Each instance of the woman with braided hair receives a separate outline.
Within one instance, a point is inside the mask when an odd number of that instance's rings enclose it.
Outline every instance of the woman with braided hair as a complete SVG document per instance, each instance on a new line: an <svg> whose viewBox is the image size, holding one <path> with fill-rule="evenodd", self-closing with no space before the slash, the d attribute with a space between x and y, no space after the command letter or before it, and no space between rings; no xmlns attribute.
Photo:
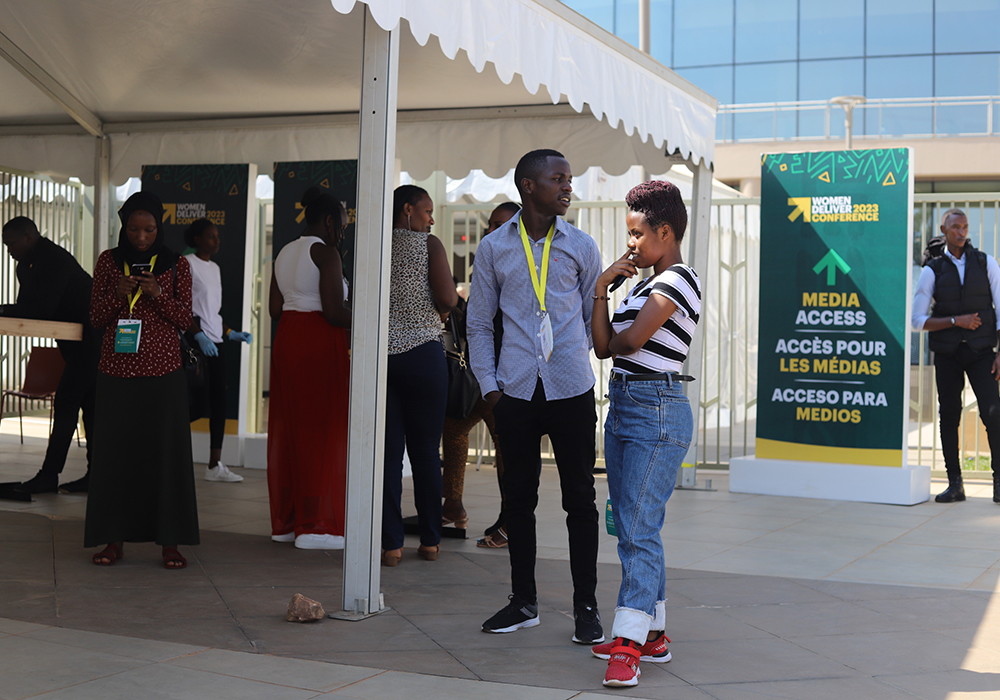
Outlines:
<svg viewBox="0 0 1000 700"><path fill-rule="evenodd" d="M267 455L267 475L273 541L292 543L299 549L344 549L344 542L349 399L349 334L352 318L340 249L348 219L341 201L313 186L302 196L306 228L300 237L284 246L274 261L269 298L269 314L278 327L272 347Z"/></svg>
<svg viewBox="0 0 1000 700"><path fill-rule="evenodd" d="M610 405L605 427L605 452L609 490L623 573L610 643L593 646L593 655L609 661L604 686L634 686L639 682L639 660L663 664L671 659L665 635L666 572L661 534L666 506L692 436L692 412L680 383L693 379L680 374L700 314L700 283L695 271L683 263L679 247L687 225L687 213L676 185L652 180L634 187L627 195L628 251L597 278L592 328L595 353L600 359L615 358L609 386ZM654 274L636 284L609 319L607 290L617 277L633 278L639 269L652 267Z"/></svg>

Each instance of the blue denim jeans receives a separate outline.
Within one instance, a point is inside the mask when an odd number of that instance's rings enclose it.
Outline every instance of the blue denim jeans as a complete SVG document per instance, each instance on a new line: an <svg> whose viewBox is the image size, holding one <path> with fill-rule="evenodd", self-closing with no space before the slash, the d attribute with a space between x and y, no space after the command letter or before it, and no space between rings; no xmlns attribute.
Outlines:
<svg viewBox="0 0 1000 700"><path fill-rule="evenodd" d="M690 406L679 382L664 380L644 382L611 381L609 389L610 406L605 428L605 455L609 490L619 542L618 551L622 566L622 577L612 634L644 644L649 630L665 630L666 577L663 545L660 534L664 521L666 503L673 491L678 473L692 436L693 422Z"/></svg>

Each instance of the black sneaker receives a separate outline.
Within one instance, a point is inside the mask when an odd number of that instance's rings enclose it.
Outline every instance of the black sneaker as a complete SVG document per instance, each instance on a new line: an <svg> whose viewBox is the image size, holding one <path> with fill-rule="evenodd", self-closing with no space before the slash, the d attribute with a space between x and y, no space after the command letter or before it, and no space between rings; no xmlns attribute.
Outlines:
<svg viewBox="0 0 1000 700"><path fill-rule="evenodd" d="M32 494L55 493L58 488L58 475L41 471L39 471L36 475L27 481L23 482L18 488L18 490L25 491Z"/></svg>
<svg viewBox="0 0 1000 700"><path fill-rule="evenodd" d="M575 631L571 641L582 644L597 644L605 640L598 610L596 607L574 607Z"/></svg>
<svg viewBox="0 0 1000 700"><path fill-rule="evenodd" d="M482 631L492 633L508 633L523 628L533 627L540 624L537 604L531 604L514 595L509 595L509 604L493 616L482 625Z"/></svg>
<svg viewBox="0 0 1000 700"><path fill-rule="evenodd" d="M58 489L60 493L66 494L87 493L89 489L89 472L82 477L73 481L59 485Z"/></svg>

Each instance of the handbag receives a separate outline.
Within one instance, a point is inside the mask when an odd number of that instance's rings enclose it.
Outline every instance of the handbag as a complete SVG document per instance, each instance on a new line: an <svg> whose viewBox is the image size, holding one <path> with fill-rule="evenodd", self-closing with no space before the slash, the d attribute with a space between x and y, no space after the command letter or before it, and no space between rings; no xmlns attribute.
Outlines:
<svg viewBox="0 0 1000 700"><path fill-rule="evenodd" d="M193 422L209 415L210 407L208 385L208 374L209 370L207 360L197 344L188 332L180 333L180 350L183 368L187 382L188 396L189 421Z"/></svg>
<svg viewBox="0 0 1000 700"><path fill-rule="evenodd" d="M187 332L180 334L180 344L182 364L188 383L189 390L199 389L205 386L207 378L207 362L196 342L192 342Z"/></svg>
<svg viewBox="0 0 1000 700"><path fill-rule="evenodd" d="M467 340L459 333L454 310L448 319L448 328L442 335L442 342L445 351L448 370L448 395L445 416L455 420L466 420L480 398L480 387L467 361Z"/></svg>

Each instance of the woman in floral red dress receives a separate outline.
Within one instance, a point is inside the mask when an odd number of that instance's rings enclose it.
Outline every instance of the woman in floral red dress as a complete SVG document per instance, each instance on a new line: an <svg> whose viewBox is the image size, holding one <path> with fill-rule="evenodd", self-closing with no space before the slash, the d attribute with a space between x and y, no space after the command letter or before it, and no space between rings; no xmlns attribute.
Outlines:
<svg viewBox="0 0 1000 700"><path fill-rule="evenodd" d="M155 542L161 545L164 566L169 569L185 568L186 561L176 546L200 543L188 413L187 382L181 363L179 332L191 326L191 273L188 261L164 246L162 203L152 194L139 192L128 199L118 213L122 223L118 247L101 254L96 265L90 311L91 322L103 334L95 416L93 456L84 543L86 547L107 546L92 557L95 564L107 566L124 557L123 542Z"/></svg>

